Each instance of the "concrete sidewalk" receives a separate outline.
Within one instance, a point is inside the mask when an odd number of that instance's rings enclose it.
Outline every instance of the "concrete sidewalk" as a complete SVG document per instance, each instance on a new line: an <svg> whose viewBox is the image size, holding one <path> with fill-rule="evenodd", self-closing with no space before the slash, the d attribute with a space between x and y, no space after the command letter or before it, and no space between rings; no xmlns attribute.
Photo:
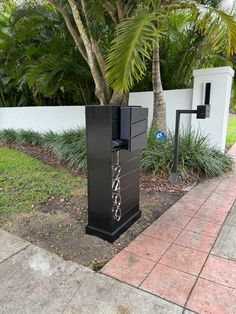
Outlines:
<svg viewBox="0 0 236 314"><path fill-rule="evenodd" d="M180 307L155 296L103 275L92 271L82 266L72 262L66 261L56 255L50 253L4 231L0 230L0 314L58 314L62 313L71 314L103 314L160 313L164 314L169 313L182 313L183 309Z"/></svg>
<svg viewBox="0 0 236 314"><path fill-rule="evenodd" d="M195 187L176 203L163 215L109 262L103 267L102 272L107 275L176 304L182 306L188 314L190 310L196 313L227 314L236 314L236 308L236 176L236 167L233 172L223 177L212 180L207 180ZM236 143L229 152L236 162Z"/></svg>
<svg viewBox="0 0 236 314"><path fill-rule="evenodd" d="M82 266L72 262L66 261L54 254L50 253L4 231L0 230L0 314L11 314L52 314L64 313L107 314L168 314L193 313L232 314L236 313L236 205L234 205L236 194L236 170L231 174L224 178L206 181L189 192L159 219L147 229L103 268L103 274L94 272ZM236 158L236 144L229 152Z"/></svg>

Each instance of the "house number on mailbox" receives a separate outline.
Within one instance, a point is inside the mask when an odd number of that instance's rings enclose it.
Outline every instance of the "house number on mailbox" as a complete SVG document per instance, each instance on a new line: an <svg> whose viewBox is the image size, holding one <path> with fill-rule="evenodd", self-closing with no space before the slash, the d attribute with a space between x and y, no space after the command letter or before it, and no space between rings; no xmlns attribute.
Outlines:
<svg viewBox="0 0 236 314"><path fill-rule="evenodd" d="M112 207L113 219L117 220L115 221L120 221L121 217L121 202L120 185L120 181L121 167L119 163L119 151L116 151L115 154L116 154L116 158L115 165L112 166Z"/></svg>

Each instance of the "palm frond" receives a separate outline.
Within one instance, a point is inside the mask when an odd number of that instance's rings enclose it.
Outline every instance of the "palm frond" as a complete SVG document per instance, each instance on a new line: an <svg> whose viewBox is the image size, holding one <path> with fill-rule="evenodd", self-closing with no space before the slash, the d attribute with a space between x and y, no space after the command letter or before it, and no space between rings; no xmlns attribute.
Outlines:
<svg viewBox="0 0 236 314"><path fill-rule="evenodd" d="M236 51L236 23L234 17L228 13L228 12L222 4L223 2L222 0L216 7L212 7L208 5L200 4L196 1L175 1L177 2L165 8L170 11L181 12L186 11L189 15L189 21L196 30L200 31L202 35L206 36L211 44L212 49L218 50L224 43L226 50L228 56L234 55Z"/></svg>
<svg viewBox="0 0 236 314"><path fill-rule="evenodd" d="M58 92L68 92L73 95L79 102L87 104L91 98L91 85L93 88L93 82L92 82L90 73L87 67L82 63L77 54L73 55L57 55L49 54L42 57L37 61L31 64L28 68L26 72L25 78L30 88L34 92L34 96L40 93L47 97L53 96Z"/></svg>
<svg viewBox="0 0 236 314"><path fill-rule="evenodd" d="M107 79L109 83L115 90L128 92L132 86L144 76L146 69L145 60L150 58L152 52L155 45L157 45L158 40L163 33L162 29L156 27L155 24L161 16L154 13L150 14L146 13L147 14L140 14L124 21L118 26L116 36L112 43L111 50L106 64L107 74Z"/></svg>
<svg viewBox="0 0 236 314"><path fill-rule="evenodd" d="M222 43L223 38L225 38L225 31L227 34L226 47L226 51L228 56L233 56L236 52L236 22L233 16L230 15L220 10L214 9L213 10L216 16L215 25L216 29L215 30L216 32L218 27L218 34L213 41L213 43L216 47ZM221 25L221 28L218 26Z"/></svg>
<svg viewBox="0 0 236 314"><path fill-rule="evenodd" d="M25 1L16 6L11 15L10 20L11 26L14 27L18 21L22 19L23 18L29 18L37 16L42 17L44 20L44 24L46 21L50 22L54 22L59 19L59 16L51 6L39 3L41 2L37 0L33 2L35 3Z"/></svg>

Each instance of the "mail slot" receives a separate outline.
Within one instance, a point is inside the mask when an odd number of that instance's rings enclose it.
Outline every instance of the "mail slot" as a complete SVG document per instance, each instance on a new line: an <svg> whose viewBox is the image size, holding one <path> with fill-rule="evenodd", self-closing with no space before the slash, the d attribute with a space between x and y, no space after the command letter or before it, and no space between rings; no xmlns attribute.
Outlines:
<svg viewBox="0 0 236 314"><path fill-rule="evenodd" d="M100 237L111 242L115 240L137 220L141 215L139 207L139 168L140 150L146 145L147 139L147 119L148 109L139 107L101 106L86 106L87 157L88 171L88 224L86 228L86 233Z"/></svg>
<svg viewBox="0 0 236 314"><path fill-rule="evenodd" d="M197 106L197 119L205 119L210 117L210 105L211 87L211 83L205 83L204 86L204 105L201 105Z"/></svg>

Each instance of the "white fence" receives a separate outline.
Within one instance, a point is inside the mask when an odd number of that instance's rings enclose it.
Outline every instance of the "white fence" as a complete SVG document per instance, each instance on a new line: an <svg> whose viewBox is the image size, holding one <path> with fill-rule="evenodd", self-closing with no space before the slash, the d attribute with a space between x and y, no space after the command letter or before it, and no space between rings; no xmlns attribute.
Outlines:
<svg viewBox="0 0 236 314"><path fill-rule="evenodd" d="M204 120L196 120L196 115L182 115L181 120L181 127L188 130L193 129L198 130L210 136L210 143L224 151L225 146L227 123L230 99L230 95L234 71L229 67L198 70L194 71L194 89L175 90L165 91L165 95L167 106L166 119L167 117L167 126L169 130L174 130L176 109L196 109L196 106L203 104L203 98L204 94L203 89L204 84L208 82L212 83L211 104L211 118ZM50 130L57 132L61 132L65 130L81 127L85 127L85 106L60 106L58 107L31 107L9 108L0 108L0 129L17 129L32 130L40 132L46 132ZM151 125L153 109L153 92L130 93L129 105L139 105L149 108L149 126Z"/></svg>
<svg viewBox="0 0 236 314"><path fill-rule="evenodd" d="M50 130L57 132L61 132L65 130L81 127L85 127L85 106L59 106L57 107L24 107L4 108L0 108L0 129L23 129L28 130L28 129L40 132L46 132ZM167 126L172 130L174 129L175 117L175 109L190 109L192 100L192 89L188 89L186 90L176 90L166 91L165 95L167 103ZM130 96L129 105L141 105L149 108L149 126L151 125L153 108L153 92L144 92L142 93L131 93ZM183 127L190 127L190 116L183 117Z"/></svg>
<svg viewBox="0 0 236 314"><path fill-rule="evenodd" d="M196 109L198 105L204 105L204 100L205 92L204 88L206 83L211 83L210 108L210 118L202 120L197 120L195 115L186 114L181 115L181 125L182 129L199 131L208 136L210 144L224 151L225 147L227 128L229 108L232 83L234 72L231 67L218 67L220 68L202 69L196 70L193 72L194 78L194 83L193 90L186 90L166 91L165 95L167 103L167 126L170 130L174 130L175 120L175 113L176 109ZM150 112L152 113L152 93L135 93L130 95L130 104L142 105L151 108ZM151 122L152 116L149 116L149 126Z"/></svg>
<svg viewBox="0 0 236 314"><path fill-rule="evenodd" d="M192 103L193 89L182 89L180 90L170 90L164 92L166 103L166 118L167 128L172 131L174 130L175 126L175 117L177 109L192 109ZM149 127L151 126L153 114L153 92L139 92L135 93L130 93L129 101L129 105L140 105L144 107L148 107L149 111L149 116L148 123ZM181 127L188 130L190 129L191 119L190 115L185 115L181 120Z"/></svg>
<svg viewBox="0 0 236 314"><path fill-rule="evenodd" d="M40 132L46 132L50 130L57 132L61 132L65 130L72 129L80 127L85 127L85 106L57 106L55 107L24 107L4 108L0 108L0 129L7 129L9 128L17 130L17 129L32 130Z"/></svg>

